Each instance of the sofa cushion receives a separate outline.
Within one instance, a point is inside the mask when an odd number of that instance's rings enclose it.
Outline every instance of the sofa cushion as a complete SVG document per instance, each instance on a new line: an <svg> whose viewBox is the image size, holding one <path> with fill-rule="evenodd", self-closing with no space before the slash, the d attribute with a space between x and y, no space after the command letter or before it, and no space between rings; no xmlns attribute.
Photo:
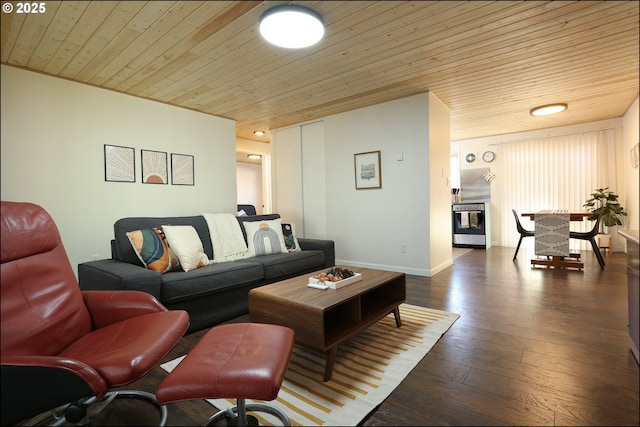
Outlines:
<svg viewBox="0 0 640 427"><path fill-rule="evenodd" d="M209 264L209 260L204 252L203 246L199 236L194 227L189 225L164 225L162 229L165 235L170 248L174 251L180 262L180 265L185 272L197 269Z"/></svg>
<svg viewBox="0 0 640 427"><path fill-rule="evenodd" d="M244 238L247 243L247 236L246 231L244 225L247 222L262 221L267 220L271 220L280 218L280 214L265 214L261 215L257 215L241 216L236 217L237 221L240 223Z"/></svg>
<svg viewBox="0 0 640 427"><path fill-rule="evenodd" d="M260 263L248 260L242 260L223 263L211 264L198 269L186 272L169 272L162 275L161 298L162 303L174 303L181 300L188 300L212 293L223 292L227 290L244 284L255 283L263 279L263 267Z"/></svg>
<svg viewBox="0 0 640 427"><path fill-rule="evenodd" d="M264 271L264 279L272 281L282 279L312 271L321 269L324 264L324 252L319 250L304 251L275 254L257 257L251 259L262 264Z"/></svg>
<svg viewBox="0 0 640 427"><path fill-rule="evenodd" d="M282 225L282 231L285 244L288 251L291 252L301 251L301 249L297 238L294 224L284 223Z"/></svg>
<svg viewBox="0 0 640 427"><path fill-rule="evenodd" d="M158 227L165 225L192 225L197 231L208 259L213 259L213 251L208 226L203 216L188 216L184 217L128 217L117 220L114 224L114 245L115 251L114 258L131 264L144 266L135 253L125 233L140 229Z"/></svg>
<svg viewBox="0 0 640 427"><path fill-rule="evenodd" d="M173 251L169 249L164 235L161 229L154 227L155 228L137 230L126 233L136 254L145 267L159 273L164 273L177 267L179 262Z"/></svg>
<svg viewBox="0 0 640 427"><path fill-rule="evenodd" d="M248 249L250 256L261 256L286 252L287 250L282 233L282 226L280 218L276 219L250 222L244 222L244 227L246 232Z"/></svg>

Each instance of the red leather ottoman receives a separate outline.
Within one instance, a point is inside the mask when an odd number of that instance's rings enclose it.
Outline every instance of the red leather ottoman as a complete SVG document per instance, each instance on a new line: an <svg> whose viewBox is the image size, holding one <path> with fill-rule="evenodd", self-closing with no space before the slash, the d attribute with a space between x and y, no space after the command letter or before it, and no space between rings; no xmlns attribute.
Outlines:
<svg viewBox="0 0 640 427"><path fill-rule="evenodd" d="M288 367L294 341L294 332L289 328L276 325L252 323L237 323L217 326L211 329L161 383L156 394L158 402L162 405L174 402L197 399L236 398L237 405L222 410L211 416L205 425L210 425L224 417L237 418L237 425L247 425L246 411L268 412L281 419L285 426L291 424L285 413L271 405L260 403L246 404L244 399L252 399L270 401L276 398Z"/></svg>

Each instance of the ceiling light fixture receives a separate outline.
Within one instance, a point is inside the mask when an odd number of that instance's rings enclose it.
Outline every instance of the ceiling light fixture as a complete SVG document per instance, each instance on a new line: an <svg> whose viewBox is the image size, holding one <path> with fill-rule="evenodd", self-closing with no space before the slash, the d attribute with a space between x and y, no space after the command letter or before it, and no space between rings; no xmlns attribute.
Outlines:
<svg viewBox="0 0 640 427"><path fill-rule="evenodd" d="M257 154L249 154L246 156L250 159L255 159L253 160L261 159L261 155Z"/></svg>
<svg viewBox="0 0 640 427"><path fill-rule="evenodd" d="M555 104L551 104L534 108L529 112L533 116L538 116L549 115L559 113L565 111L568 107L568 105L564 103L557 103Z"/></svg>
<svg viewBox="0 0 640 427"><path fill-rule="evenodd" d="M269 42L277 46L290 49L309 47L321 40L324 34L324 25L322 17L315 11L304 6L289 4L282 4L269 9L263 13L260 19L259 30L261 35Z"/></svg>
<svg viewBox="0 0 640 427"><path fill-rule="evenodd" d="M253 132L256 136L261 136L265 135L265 132L263 131L258 130Z"/></svg>

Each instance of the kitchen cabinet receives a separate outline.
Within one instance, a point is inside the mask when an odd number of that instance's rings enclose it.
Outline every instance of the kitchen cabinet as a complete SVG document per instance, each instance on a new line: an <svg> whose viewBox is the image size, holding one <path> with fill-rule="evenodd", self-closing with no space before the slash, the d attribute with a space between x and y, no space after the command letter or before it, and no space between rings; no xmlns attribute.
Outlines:
<svg viewBox="0 0 640 427"><path fill-rule="evenodd" d="M639 230L620 230L618 233L627 239L627 247L628 301L629 330L630 342L630 348L637 361L640 365L639 349L640 345L640 331L639 322L640 318L639 307L639 289L640 285L639 280Z"/></svg>

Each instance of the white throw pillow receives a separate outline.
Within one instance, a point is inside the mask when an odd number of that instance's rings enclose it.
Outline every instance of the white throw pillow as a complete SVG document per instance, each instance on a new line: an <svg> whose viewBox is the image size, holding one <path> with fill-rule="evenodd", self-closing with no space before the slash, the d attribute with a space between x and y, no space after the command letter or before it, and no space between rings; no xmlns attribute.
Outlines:
<svg viewBox="0 0 640 427"><path fill-rule="evenodd" d="M288 253L282 233L282 228L281 219L270 220L246 222L243 223L246 232L248 248L250 256L258 256L279 253Z"/></svg>
<svg viewBox="0 0 640 427"><path fill-rule="evenodd" d="M209 264L208 258L204 252L203 246L198 234L193 226L183 225L179 225L173 226L165 224L162 228L169 247L174 251L180 262L181 267L185 272L205 266Z"/></svg>

